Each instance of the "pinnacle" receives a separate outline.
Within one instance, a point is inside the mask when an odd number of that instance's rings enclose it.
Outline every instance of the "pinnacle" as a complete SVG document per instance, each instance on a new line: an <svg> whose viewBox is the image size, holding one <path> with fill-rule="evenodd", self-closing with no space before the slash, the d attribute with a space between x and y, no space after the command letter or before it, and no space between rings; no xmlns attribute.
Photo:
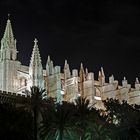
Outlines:
<svg viewBox="0 0 140 140"><path fill-rule="evenodd" d="M51 61L50 55L48 55L47 63L50 63Z"/></svg>
<svg viewBox="0 0 140 140"><path fill-rule="evenodd" d="M67 60L65 60L65 65L67 65Z"/></svg>
<svg viewBox="0 0 140 140"><path fill-rule="evenodd" d="M10 19L8 18L5 30L3 38L5 38L7 40L11 42L13 39L14 41L14 37L11 23Z"/></svg>
<svg viewBox="0 0 140 140"><path fill-rule="evenodd" d="M101 74L104 78L105 76L104 71L102 66L101 68Z"/></svg>
<svg viewBox="0 0 140 140"><path fill-rule="evenodd" d="M35 37L34 43L34 47L32 53L31 62L30 60L30 65L37 65L35 64L40 65L41 64L42 66L41 61L38 45L37 44L38 41Z"/></svg>
<svg viewBox="0 0 140 140"><path fill-rule="evenodd" d="M101 71L99 71L98 76L99 77L101 77Z"/></svg>
<svg viewBox="0 0 140 140"><path fill-rule="evenodd" d="M123 80L124 80L125 82L126 78L125 76Z"/></svg>
<svg viewBox="0 0 140 140"><path fill-rule="evenodd" d="M139 84L139 80L137 76L136 79L135 83Z"/></svg>
<svg viewBox="0 0 140 140"><path fill-rule="evenodd" d="M65 60L64 69L68 68L69 66L68 62L66 61L68 60Z"/></svg>
<svg viewBox="0 0 140 140"><path fill-rule="evenodd" d="M83 70L84 69L83 64L81 61L80 69Z"/></svg>

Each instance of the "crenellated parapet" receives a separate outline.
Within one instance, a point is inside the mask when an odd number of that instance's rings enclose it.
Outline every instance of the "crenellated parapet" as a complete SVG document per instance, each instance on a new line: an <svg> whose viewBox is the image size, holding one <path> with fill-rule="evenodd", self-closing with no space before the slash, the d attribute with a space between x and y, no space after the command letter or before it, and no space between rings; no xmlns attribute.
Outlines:
<svg viewBox="0 0 140 140"><path fill-rule="evenodd" d="M90 100L90 103L97 104L98 104L98 108L101 104L102 107L101 101L104 100L112 98L114 99L125 100L129 102L127 103L133 104L138 103L136 104L140 104L140 84L137 77L136 80L135 85L135 89L130 87L132 86L127 82L127 81L125 77L122 81L122 85L119 85L118 81L114 79L116 78L112 75L108 78L109 83L104 80L106 79L104 71L102 67L100 71L99 72L98 80L94 80L94 73L92 72L88 72L87 67L86 69L84 68L82 63L81 63L79 71L76 69L70 70L69 64L68 63L66 59L65 61L64 68L62 74L59 67L59 74L61 75L59 79L56 78L55 67L51 64L53 64L53 61L48 57L49 58L47 62L46 73L47 77L47 85L48 95L53 97L57 99L61 92L61 99L67 101L74 101L78 96L85 97ZM58 88L60 90L59 95L57 91ZM56 86L56 83L59 83L59 87Z"/></svg>

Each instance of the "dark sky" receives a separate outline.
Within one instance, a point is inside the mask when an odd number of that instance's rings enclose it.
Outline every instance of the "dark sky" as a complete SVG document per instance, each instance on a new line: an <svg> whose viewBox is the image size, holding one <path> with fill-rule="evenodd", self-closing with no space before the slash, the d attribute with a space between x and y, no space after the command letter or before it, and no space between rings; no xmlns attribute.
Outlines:
<svg viewBox="0 0 140 140"><path fill-rule="evenodd" d="M102 3L102 0L42 0L34 1L36 0L26 0L22 1L18 0L0 0L0 38L2 37L4 31L7 18L7 14L10 13L15 37L17 40L17 47L19 52L18 57L20 61L24 64L28 65L30 60L33 44L34 37L38 38L40 51L43 65L45 67L47 56L50 55L53 60L55 65L59 65L63 67L65 58L67 59L70 65L71 69L75 68L79 69L81 61L84 65L84 66L95 73L95 78L97 79L98 72L101 66L103 66L105 73L107 77L114 73L115 79L121 80L125 75L129 82L130 83L134 83L136 76L140 78L140 5L130 0L125 1L125 0L105 0Z"/></svg>

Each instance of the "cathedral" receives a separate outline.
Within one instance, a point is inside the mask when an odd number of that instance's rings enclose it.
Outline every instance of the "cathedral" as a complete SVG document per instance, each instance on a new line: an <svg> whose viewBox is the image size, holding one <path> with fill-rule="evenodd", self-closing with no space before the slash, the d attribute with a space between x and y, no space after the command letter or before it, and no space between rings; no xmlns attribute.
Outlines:
<svg viewBox="0 0 140 140"><path fill-rule="evenodd" d="M0 55L0 92L4 94L9 93L14 93L21 96L27 96L27 91L29 91L31 86L37 86L42 89L46 89L47 96L55 98L57 102L66 101L72 102L79 96L88 98L92 104L99 108L102 108L102 100L110 99L110 98L122 100L126 100L130 104L140 104L140 84L138 78L136 78L134 89L128 83L125 77L124 78L121 85L119 85L117 80L115 80L113 75L108 78L108 82L106 82L105 74L103 68L99 71L98 80L94 79L94 72L88 72L88 69L85 69L82 63L79 71L76 69L70 70L67 60L66 59L62 73L60 66L54 66L53 62L49 55L46 63L46 67L47 68L43 69L40 56L38 42L37 38L34 40L34 44L30 62L29 66L22 65L22 63L18 60L17 55L16 38L15 40L10 19L8 19L3 37L1 40Z"/></svg>

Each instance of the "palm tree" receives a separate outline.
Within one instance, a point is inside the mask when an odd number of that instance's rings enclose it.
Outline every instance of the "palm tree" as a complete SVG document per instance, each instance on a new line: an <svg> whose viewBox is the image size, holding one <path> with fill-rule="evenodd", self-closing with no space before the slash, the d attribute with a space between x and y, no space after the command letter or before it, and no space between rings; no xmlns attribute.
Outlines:
<svg viewBox="0 0 140 140"><path fill-rule="evenodd" d="M89 101L89 100L85 98L80 97L76 99L75 102L76 106L76 110L77 110L75 115L76 121L77 132L80 136L80 138L82 138L86 130L85 126L89 126L88 125L90 121L91 117L90 118L91 114L92 106L90 106Z"/></svg>
<svg viewBox="0 0 140 140"><path fill-rule="evenodd" d="M44 112L42 125L40 129L40 134L42 139L45 140L62 140L66 139L69 140L78 139L74 137L76 137L76 134L74 130L75 126L75 122L74 115L76 110L75 109L75 105L71 103L66 102L62 102L62 104L55 104L57 105L53 108L48 106L46 110Z"/></svg>
<svg viewBox="0 0 140 140"><path fill-rule="evenodd" d="M111 134L109 130L110 129L107 129L105 125L95 123L91 123L86 129L86 131L83 137L83 140L111 140L110 135Z"/></svg>
<svg viewBox="0 0 140 140"><path fill-rule="evenodd" d="M79 97L75 100L75 101L77 112L78 121L79 119L81 121L82 119L82 122L87 120L88 118L88 116L91 112L92 107L89 103L89 100L85 98Z"/></svg>
<svg viewBox="0 0 140 140"><path fill-rule="evenodd" d="M45 104L45 98L43 101L43 98L45 94L45 90L43 89L44 90L37 88L39 87L34 86L32 87L31 88L31 92L30 90L31 97L31 101L30 108L32 112L34 123L33 122L34 126L34 140L38 140L39 138L38 132L40 125L40 123L42 119L42 115L41 113L43 109L42 108Z"/></svg>
<svg viewBox="0 0 140 140"><path fill-rule="evenodd" d="M77 118L76 122L77 130L81 130L78 132L80 136L80 140L109 140L109 137L110 133L106 126L106 122L104 121L100 115L100 110L96 110L92 104L90 104L89 100L85 98L80 97L75 101L77 110L76 117Z"/></svg>

